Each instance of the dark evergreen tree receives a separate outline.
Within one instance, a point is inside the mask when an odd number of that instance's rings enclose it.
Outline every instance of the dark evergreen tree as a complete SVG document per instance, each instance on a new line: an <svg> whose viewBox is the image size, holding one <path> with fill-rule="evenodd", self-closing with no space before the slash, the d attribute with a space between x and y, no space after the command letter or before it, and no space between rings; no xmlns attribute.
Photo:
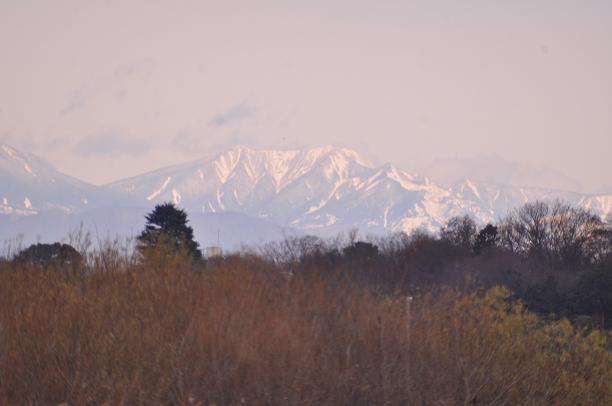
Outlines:
<svg viewBox="0 0 612 406"><path fill-rule="evenodd" d="M577 313L594 315L596 318L596 324L601 328L608 328L612 327L612 259L606 263L602 263L582 274L579 279L576 289L574 304L577 308Z"/></svg>
<svg viewBox="0 0 612 406"><path fill-rule="evenodd" d="M81 254L73 247L67 244L54 243L52 244L39 244L32 245L18 254L13 260L18 263L25 263L37 266L43 269L51 267L81 266L83 262Z"/></svg>
<svg viewBox="0 0 612 406"><path fill-rule="evenodd" d="M376 259L379 255L379 250L377 246L368 242L358 241L343 249L344 256L352 260L359 260L366 261Z"/></svg>
<svg viewBox="0 0 612 406"><path fill-rule="evenodd" d="M172 203L165 203L156 206L152 212L146 215L147 223L144 230L138 238L139 246L139 250L143 252L150 248L154 248L162 241L168 244L175 252L182 251L186 252L189 256L195 259L200 259L202 256L199 245L194 239L193 229L188 224L187 215L184 210L178 208Z"/></svg>
<svg viewBox="0 0 612 406"><path fill-rule="evenodd" d="M487 224L476 236L473 248L474 253L477 255L490 250L498 245L499 238L498 233L498 228L491 224Z"/></svg>

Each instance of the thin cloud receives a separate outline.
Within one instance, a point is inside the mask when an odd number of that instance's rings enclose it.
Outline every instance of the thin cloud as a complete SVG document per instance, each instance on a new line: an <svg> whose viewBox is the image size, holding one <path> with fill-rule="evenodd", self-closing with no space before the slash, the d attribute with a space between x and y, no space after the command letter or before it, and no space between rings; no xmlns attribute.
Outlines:
<svg viewBox="0 0 612 406"><path fill-rule="evenodd" d="M68 114L82 109L86 104L87 100L95 95L95 91L87 86L83 86L70 94L67 98L65 105L60 109L59 114L62 115Z"/></svg>
<svg viewBox="0 0 612 406"><path fill-rule="evenodd" d="M67 96L64 106L60 109L59 114L64 115L84 109L89 102L105 91L110 91L120 85L120 90L115 92L117 98L122 98L127 95L127 91L125 87L127 81L136 77L140 76L146 79L150 74L155 65L150 61L146 60L140 62L130 63L119 65L114 68L112 72L82 85Z"/></svg>
<svg viewBox="0 0 612 406"><path fill-rule="evenodd" d="M216 127L221 127L230 125L253 117L256 113L256 109L254 105L247 100L246 100L232 106L224 112L217 114L210 119L209 124Z"/></svg>
<svg viewBox="0 0 612 406"><path fill-rule="evenodd" d="M172 145L181 152L186 154L190 154L201 150L204 146L210 135L203 131L195 131L190 129L184 128L178 132L176 136L172 139Z"/></svg>
<svg viewBox="0 0 612 406"><path fill-rule="evenodd" d="M215 114L208 120L206 124L196 127L187 127L180 130L172 140L172 144L179 152L190 155L193 154L198 154L207 149L216 149L233 146L238 143L252 144L253 140L249 133L242 130L240 124L255 117L257 113L257 109L253 103L248 100L244 100L231 106L225 111Z"/></svg>
<svg viewBox="0 0 612 406"><path fill-rule="evenodd" d="M215 131L210 129L201 130L183 129L172 139L172 146L180 152L187 155L196 155L204 153L202 152L219 151L237 146L238 145L247 145L256 148L261 146L259 140L253 134L238 130L219 130Z"/></svg>
<svg viewBox="0 0 612 406"><path fill-rule="evenodd" d="M145 60L138 62L123 64L116 67L113 71L113 77L116 79L122 79L138 75L148 76L151 72L154 66L153 62L149 60Z"/></svg>
<svg viewBox="0 0 612 406"><path fill-rule="evenodd" d="M21 150L25 152L30 152L34 149L35 145L33 141L33 137L24 135L23 134L19 135L15 134L10 131L4 131L0 133L0 144L6 144L13 147Z"/></svg>
<svg viewBox="0 0 612 406"><path fill-rule="evenodd" d="M128 136L115 130L107 130L105 131L92 134L80 140L74 148L74 152L82 156L87 157L119 156L121 155L136 156L143 155L151 149L151 144L148 139L138 137Z"/></svg>

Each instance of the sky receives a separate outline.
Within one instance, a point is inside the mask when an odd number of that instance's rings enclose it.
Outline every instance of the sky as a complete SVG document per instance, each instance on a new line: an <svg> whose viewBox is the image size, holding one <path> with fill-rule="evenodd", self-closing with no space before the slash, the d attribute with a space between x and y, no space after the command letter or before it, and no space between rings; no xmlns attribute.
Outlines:
<svg viewBox="0 0 612 406"><path fill-rule="evenodd" d="M212 1L110 1L63 1L0 0L0 141L37 154L64 172L98 185L239 145L257 148L300 148L332 144L357 150L376 163L392 162L408 169L425 165L439 157L460 158L491 156L566 173L590 190L612 189L612 2L607 0L469 1L406 0Z"/></svg>

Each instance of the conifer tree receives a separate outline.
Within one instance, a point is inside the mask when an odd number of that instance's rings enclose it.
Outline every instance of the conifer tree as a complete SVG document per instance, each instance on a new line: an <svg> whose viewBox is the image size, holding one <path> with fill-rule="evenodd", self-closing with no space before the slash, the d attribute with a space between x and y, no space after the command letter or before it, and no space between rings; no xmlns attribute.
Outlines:
<svg viewBox="0 0 612 406"><path fill-rule="evenodd" d="M163 241L177 252L182 251L186 252L189 256L195 259L200 259L202 255L199 249L199 245L194 239L194 234L193 230L188 224L187 213L183 210L178 208L172 203L164 203L156 206L152 212L146 215L147 223L144 230L138 238L138 249L142 252L149 248L153 248Z"/></svg>
<svg viewBox="0 0 612 406"><path fill-rule="evenodd" d="M482 229L480 231L476 236L473 248L474 253L477 255L490 250L496 247L498 243L499 239L498 234L498 228L489 223Z"/></svg>

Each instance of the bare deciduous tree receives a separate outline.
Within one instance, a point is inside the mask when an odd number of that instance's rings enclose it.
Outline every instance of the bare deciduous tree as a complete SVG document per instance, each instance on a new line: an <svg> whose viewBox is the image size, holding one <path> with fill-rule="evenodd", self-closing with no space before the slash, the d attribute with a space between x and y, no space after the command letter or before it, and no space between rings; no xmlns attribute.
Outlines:
<svg viewBox="0 0 612 406"><path fill-rule="evenodd" d="M462 216L452 217L441 230L440 235L441 239L445 240L455 246L469 250L473 245L477 230L476 224L470 215L464 215Z"/></svg>

